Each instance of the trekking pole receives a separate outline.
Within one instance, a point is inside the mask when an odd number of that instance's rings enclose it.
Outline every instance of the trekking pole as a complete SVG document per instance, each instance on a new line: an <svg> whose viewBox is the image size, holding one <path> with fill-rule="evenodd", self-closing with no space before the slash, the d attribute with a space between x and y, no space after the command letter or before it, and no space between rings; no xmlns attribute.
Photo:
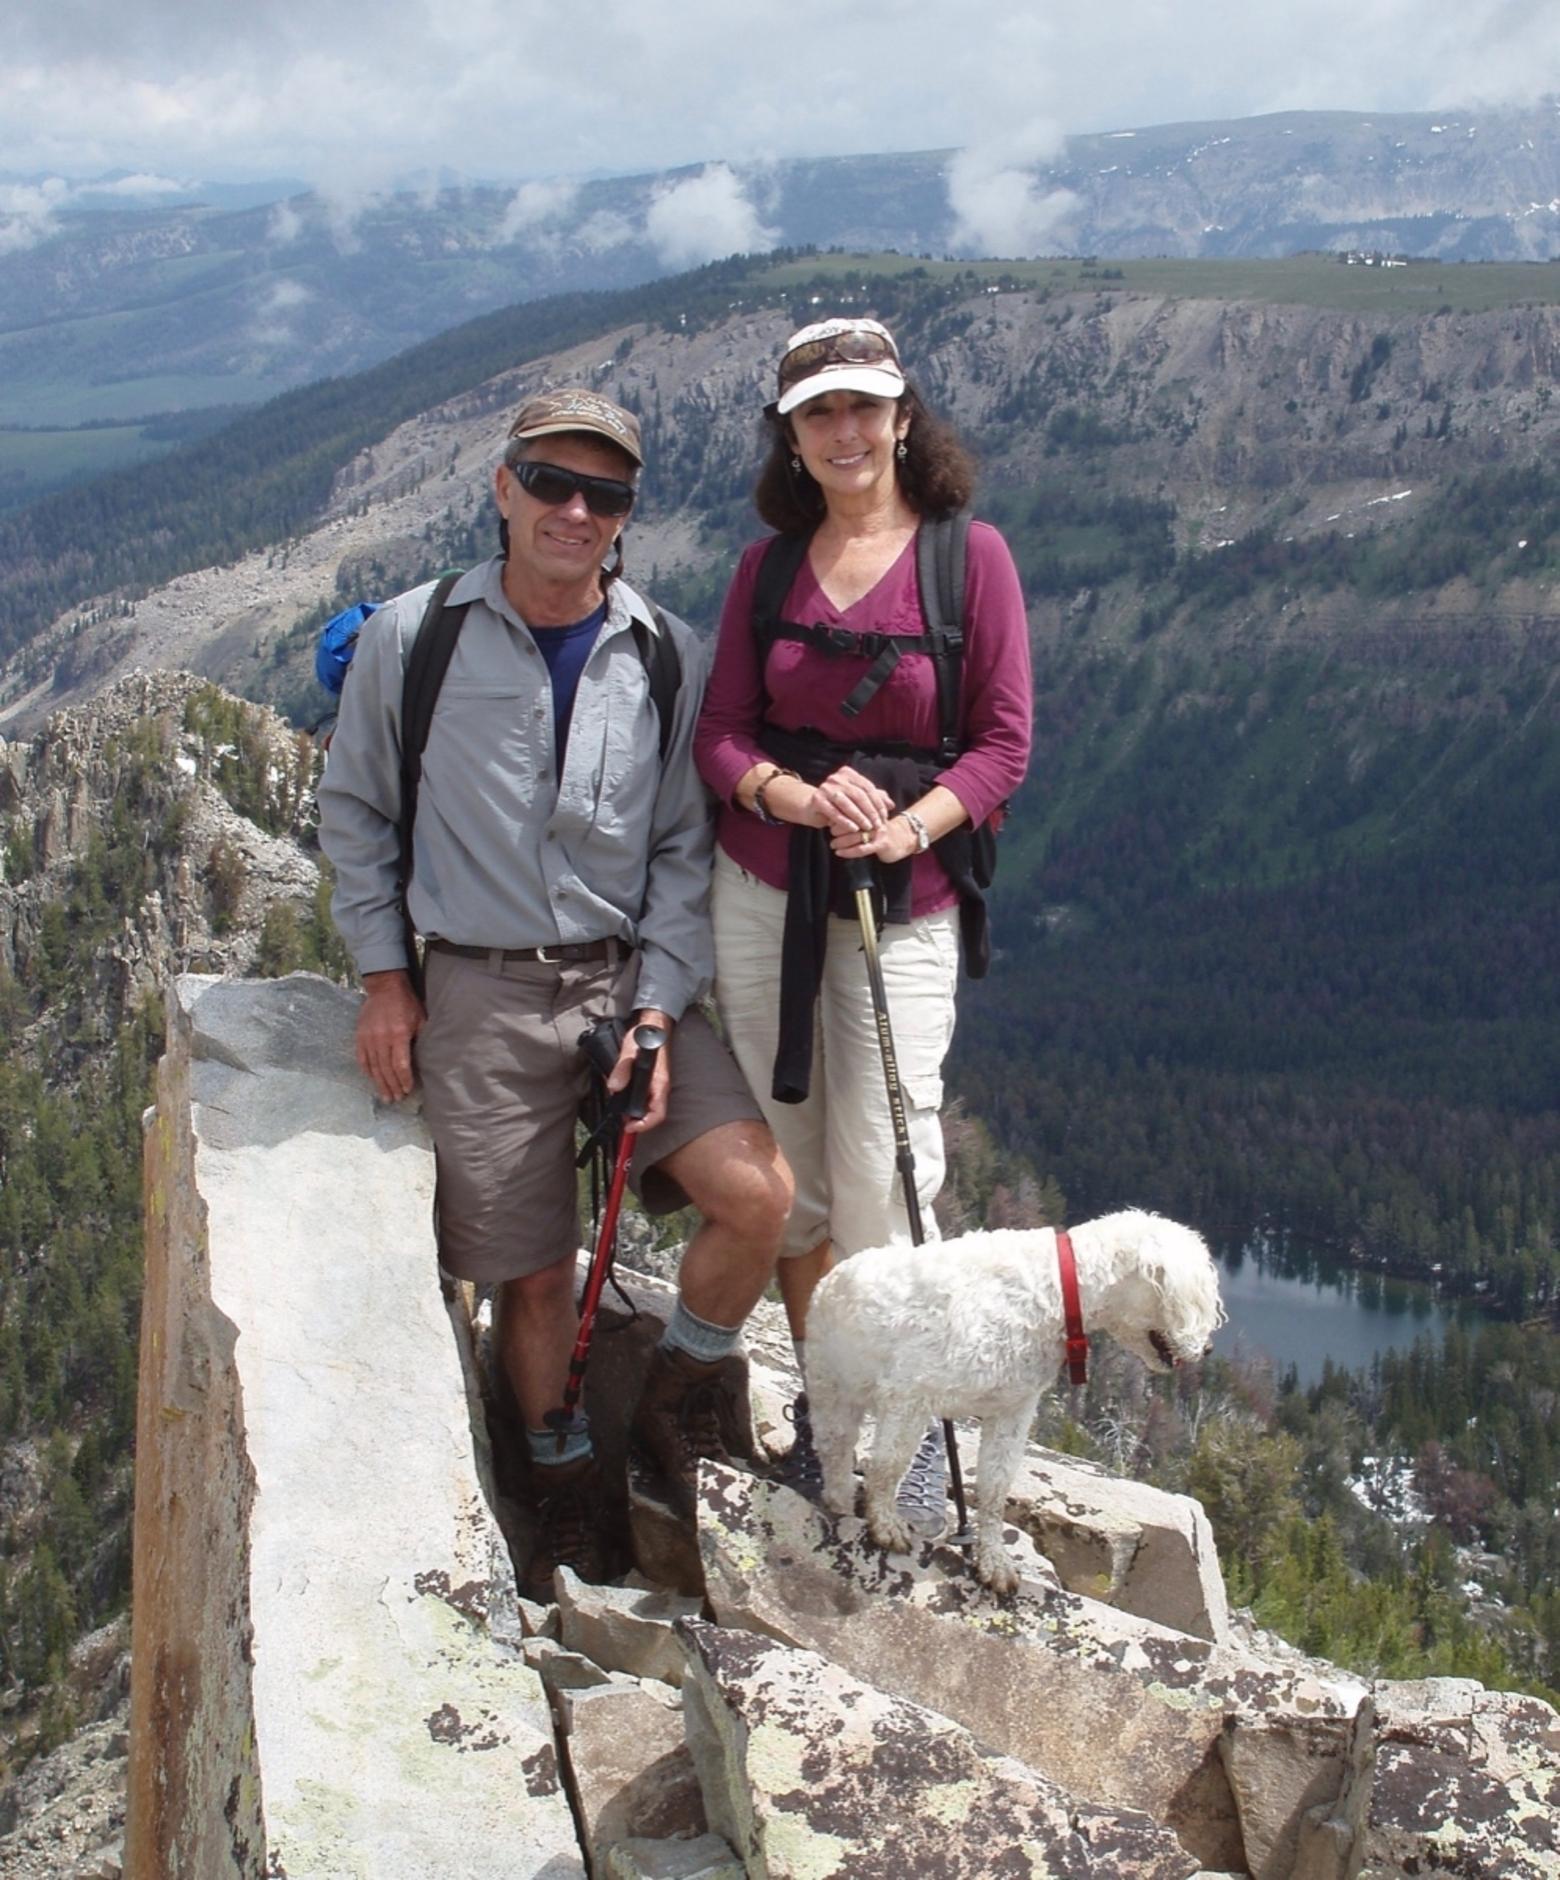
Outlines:
<svg viewBox="0 0 1560 1880"><path fill-rule="evenodd" d="M848 884L854 896L867 971L895 1146L895 1161L900 1174L913 1243L917 1248L924 1243L924 1228L915 1181L915 1167L888 1008L871 894L873 878L871 862L860 858L845 864ZM958 1522L957 1531L950 1538L953 1545L968 1547L972 1542L955 1430L951 1420L944 1418L942 1425Z"/></svg>
<svg viewBox="0 0 1560 1880"><path fill-rule="evenodd" d="M595 1319L615 1248L616 1229L629 1165L637 1138L623 1124L644 1117L648 1108L650 1083L657 1058L667 1041L667 1032L658 1026L640 1025L632 1033L636 1054L622 1115L612 1176L582 1300L579 1330L569 1363L561 1409L548 1412L544 1421L557 1430L557 1445L561 1452L572 1428L583 1385Z"/></svg>

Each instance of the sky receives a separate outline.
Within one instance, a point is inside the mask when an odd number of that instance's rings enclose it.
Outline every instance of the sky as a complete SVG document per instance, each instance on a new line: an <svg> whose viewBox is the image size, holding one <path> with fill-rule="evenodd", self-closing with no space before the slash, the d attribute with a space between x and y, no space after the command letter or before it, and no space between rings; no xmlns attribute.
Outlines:
<svg viewBox="0 0 1560 1880"><path fill-rule="evenodd" d="M168 183L296 177L346 205L417 173L447 168L472 178L518 184L512 215L540 220L568 198L553 179L689 165L750 165L781 158L957 147L962 153L950 194L1039 228L1053 211L1024 174L1068 133L1293 109L1417 110L1529 101L1560 88L1560 7L1551 0L1291 0L1272 10L1245 0L1114 0L1107 6L996 0L957 16L949 0L755 0L602 0L573 6L506 0L151 0L11 0L0 78L0 224L0 249L33 239L71 199L75 179L120 169L137 173L141 195ZM761 215L727 169L711 168L683 209L762 232Z"/></svg>

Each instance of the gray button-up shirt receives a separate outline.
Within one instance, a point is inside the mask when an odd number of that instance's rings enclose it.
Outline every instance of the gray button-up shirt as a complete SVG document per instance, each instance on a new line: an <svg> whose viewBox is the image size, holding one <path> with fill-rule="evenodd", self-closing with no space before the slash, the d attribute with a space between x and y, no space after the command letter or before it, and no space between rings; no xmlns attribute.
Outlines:
<svg viewBox="0 0 1560 1880"><path fill-rule="evenodd" d="M433 715L418 794L408 911L419 933L467 945L516 949L618 936L642 949L637 1003L677 1017L708 989L714 967L708 903L712 840L709 801L692 762L691 742L707 671L706 652L683 621L662 615L680 653L681 675L665 766L660 761L658 717L630 626L631 613L661 632L648 605L621 582L610 584L606 618L579 679L561 777L557 774L550 678L531 632L503 594L501 559L495 557L465 574L450 593L450 604L470 603ZM318 796L321 844L336 870L333 916L361 974L407 965L398 898L401 718L404 665L432 591L431 583L397 597L369 618L357 643Z"/></svg>

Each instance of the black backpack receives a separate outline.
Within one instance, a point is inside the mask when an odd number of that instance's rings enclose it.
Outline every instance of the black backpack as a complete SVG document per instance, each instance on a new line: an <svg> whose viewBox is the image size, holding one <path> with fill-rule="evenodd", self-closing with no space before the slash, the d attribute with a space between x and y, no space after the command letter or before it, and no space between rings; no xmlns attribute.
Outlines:
<svg viewBox="0 0 1560 1880"><path fill-rule="evenodd" d="M946 767L960 755L959 706L964 639L963 624L969 511L961 511L922 523L917 536L917 574L921 608L929 628L921 635L862 633L818 623L809 626L783 620L780 613L784 600L806 556L810 537L803 534L775 536L759 565L752 605L752 626L759 643L760 672L772 645L779 640L803 642L830 656L866 657L872 662L840 707L846 717L856 717L893 671L903 653L924 652L933 662L939 709L938 762Z"/></svg>
<svg viewBox="0 0 1560 1880"><path fill-rule="evenodd" d="M405 929L409 973L421 993L415 934L405 897L412 873L413 833L424 753L436 704L469 604L448 605L448 597L463 571L444 573L433 590L406 660L401 709L401 791L399 892ZM664 766L669 746L676 698L681 681L681 659L662 610L654 609L657 632L635 616L630 622L636 649L647 676L651 700L657 712L659 756Z"/></svg>

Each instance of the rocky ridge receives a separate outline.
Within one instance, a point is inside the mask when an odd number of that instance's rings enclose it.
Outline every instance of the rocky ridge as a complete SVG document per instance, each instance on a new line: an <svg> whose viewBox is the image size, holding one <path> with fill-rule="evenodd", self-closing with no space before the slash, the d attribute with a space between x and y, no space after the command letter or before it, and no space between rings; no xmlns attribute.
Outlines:
<svg viewBox="0 0 1560 1880"><path fill-rule="evenodd" d="M1560 1722L1546 1705L1453 1679L1405 1686L1271 1657L1231 1625L1197 1504L1139 1488L1117 1501L1109 1478L1036 1452L1008 1510L1025 1577L1015 1597L993 1600L943 1542L885 1558L861 1529L743 1471L707 1467L701 1478L697 1556L678 1546L651 1485L630 1477L628 1516L653 1580L592 1589L559 1572L551 1607L519 1602L503 1546L502 1462L482 1406L482 1328L463 1289L435 1285L427 1210L429 1156L414 1112L375 1105L350 1070L351 995L298 975L271 986L181 980L151 1137L150 1339L143 1371L127 1873L367 1875L470 1872L472 1818L514 1871L649 1876L1033 1876L1380 1880L1415 1871L1540 1880L1560 1862ZM636 1318L597 1337L589 1389L604 1453L622 1441L621 1418L671 1295L650 1280L629 1284ZM373 1254L374 1281L344 1309L320 1278L309 1214L323 1174L360 1165L378 1175L354 1187L367 1214L340 1251L348 1269ZM791 1390L779 1313L756 1315L747 1362L756 1440L772 1445ZM382 1435L405 1425L410 1378L422 1404L411 1420L450 1463L433 1471ZM160 1696L157 1665L185 1667L173 1708ZM1156 1571L1129 1571L1158 1528ZM367 1572L378 1596L340 1599Z"/></svg>

